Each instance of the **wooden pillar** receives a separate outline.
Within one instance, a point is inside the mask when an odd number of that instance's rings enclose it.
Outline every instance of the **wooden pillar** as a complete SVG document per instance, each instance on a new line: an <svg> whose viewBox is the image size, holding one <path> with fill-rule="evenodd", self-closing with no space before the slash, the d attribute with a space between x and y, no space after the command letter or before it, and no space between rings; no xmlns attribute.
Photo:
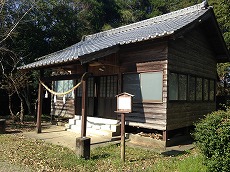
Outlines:
<svg viewBox="0 0 230 172"><path fill-rule="evenodd" d="M163 141L167 141L168 137L168 133L165 129L163 132Z"/></svg>
<svg viewBox="0 0 230 172"><path fill-rule="evenodd" d="M74 115L77 115L77 89L75 89L74 92ZM73 80L75 86L77 84L77 80Z"/></svg>
<svg viewBox="0 0 230 172"><path fill-rule="evenodd" d="M36 131L37 133L41 133L41 123L42 109L43 93L44 89L42 85L40 84L42 83L39 83L38 98L37 114L37 124ZM41 71L40 74L40 79L43 75L43 71Z"/></svg>
<svg viewBox="0 0 230 172"><path fill-rule="evenodd" d="M82 112L81 127L81 137L85 137L86 135L87 115L87 101L86 103L87 97L87 81L85 78L82 83Z"/></svg>
<svg viewBox="0 0 230 172"><path fill-rule="evenodd" d="M87 83L88 73L84 76L82 84L82 112L81 127L81 137L86 137L87 117ZM86 73L88 70L88 65L86 65L85 67L84 65L85 71Z"/></svg>

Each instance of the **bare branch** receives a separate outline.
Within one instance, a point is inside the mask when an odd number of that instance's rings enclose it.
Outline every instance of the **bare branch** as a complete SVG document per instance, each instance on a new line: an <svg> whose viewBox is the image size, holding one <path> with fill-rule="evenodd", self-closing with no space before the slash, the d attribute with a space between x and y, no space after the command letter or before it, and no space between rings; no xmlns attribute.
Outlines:
<svg viewBox="0 0 230 172"><path fill-rule="evenodd" d="M1 45L2 43L3 42L9 37L10 37L11 34L15 29L21 21L29 12L30 11L32 10L34 6L31 6L22 16L14 25L10 30L6 36L5 35L5 39L4 37L0 42Z"/></svg>
<svg viewBox="0 0 230 172"><path fill-rule="evenodd" d="M4 5L5 5L5 0L0 0L0 13L2 13Z"/></svg>

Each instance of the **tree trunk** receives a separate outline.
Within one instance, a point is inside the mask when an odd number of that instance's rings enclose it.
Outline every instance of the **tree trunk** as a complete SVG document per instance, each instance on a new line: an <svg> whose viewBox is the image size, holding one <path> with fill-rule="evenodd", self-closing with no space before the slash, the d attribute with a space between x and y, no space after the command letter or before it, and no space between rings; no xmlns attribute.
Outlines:
<svg viewBox="0 0 230 172"><path fill-rule="evenodd" d="M23 122L24 120L24 109L23 104L24 106L22 97L18 94L18 96L20 100L20 117L19 115L20 122Z"/></svg>
<svg viewBox="0 0 230 172"><path fill-rule="evenodd" d="M11 119L15 122L16 121L15 116L14 112L13 114L11 103L12 104L11 96L12 95L8 94L8 100L9 98L8 104L9 102L9 108Z"/></svg>

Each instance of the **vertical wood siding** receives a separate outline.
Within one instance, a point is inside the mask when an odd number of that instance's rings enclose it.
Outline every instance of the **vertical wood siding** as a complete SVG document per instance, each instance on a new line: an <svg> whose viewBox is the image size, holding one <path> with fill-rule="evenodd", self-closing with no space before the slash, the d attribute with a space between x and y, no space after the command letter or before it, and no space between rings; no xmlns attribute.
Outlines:
<svg viewBox="0 0 230 172"><path fill-rule="evenodd" d="M53 98L51 101L52 101L51 104L51 115L67 118L71 118L74 117L74 100L71 98L69 98L67 99L65 105L63 102L63 98L61 97L57 97L57 99L56 103L53 102Z"/></svg>

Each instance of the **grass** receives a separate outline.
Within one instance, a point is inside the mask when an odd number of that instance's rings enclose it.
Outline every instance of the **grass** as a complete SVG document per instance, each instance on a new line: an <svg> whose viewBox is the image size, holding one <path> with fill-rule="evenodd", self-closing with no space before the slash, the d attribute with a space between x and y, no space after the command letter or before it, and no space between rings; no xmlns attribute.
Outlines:
<svg viewBox="0 0 230 172"><path fill-rule="evenodd" d="M206 167L202 164L202 157L198 150L196 149L189 151L184 154L176 156L166 156L160 155L150 150L144 150L146 149L127 147L126 150L126 162L122 163L120 160L120 149L119 145L112 145L104 147L99 147L91 150L91 160L85 160L78 157L75 152L63 147L46 143L40 140L28 139L19 134L6 134L4 135L0 135L0 161L5 161L12 164L27 166L37 171L77 171L81 172L96 171L143 171L170 172L174 171L179 172L197 172L206 171Z"/></svg>

